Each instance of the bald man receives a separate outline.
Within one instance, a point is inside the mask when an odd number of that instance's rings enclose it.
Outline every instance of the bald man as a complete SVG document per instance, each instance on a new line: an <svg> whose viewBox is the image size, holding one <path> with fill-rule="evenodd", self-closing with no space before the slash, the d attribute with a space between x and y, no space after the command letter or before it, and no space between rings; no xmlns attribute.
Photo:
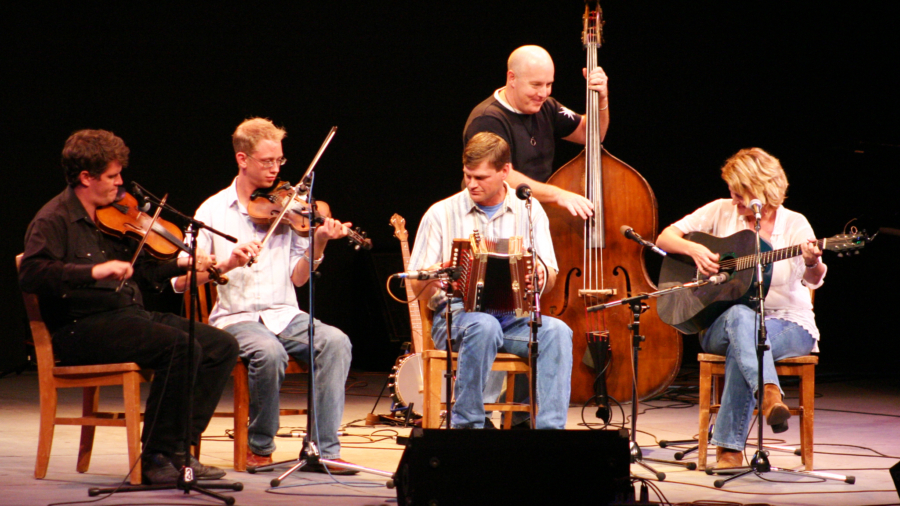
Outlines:
<svg viewBox="0 0 900 506"><path fill-rule="evenodd" d="M561 139L584 145L586 136L586 119L567 108L550 96L554 77L554 65L549 53L541 47L531 45L518 48L509 57L506 78L506 86L495 91L493 95L474 108L467 121L464 131L464 146L477 132L493 132L508 142L511 148L513 169L506 180L512 188L526 182L532 189L533 195L543 204L558 205L585 219L593 214L591 202L580 195L546 184L553 171L553 162L556 140ZM609 122L607 76L599 66L587 76L589 88L599 93L600 121L601 138L605 137Z"/></svg>

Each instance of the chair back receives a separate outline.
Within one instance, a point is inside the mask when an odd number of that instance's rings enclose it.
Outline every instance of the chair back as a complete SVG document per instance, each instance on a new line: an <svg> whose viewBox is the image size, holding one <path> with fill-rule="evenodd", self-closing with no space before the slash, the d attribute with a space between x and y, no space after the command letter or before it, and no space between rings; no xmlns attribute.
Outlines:
<svg viewBox="0 0 900 506"><path fill-rule="evenodd" d="M21 291L29 322L38 364L39 383L52 382L52 371L56 364L56 362L53 352L51 336L49 331L41 316L38 295ZM23 255L21 253L16 256L16 264L17 272L19 271Z"/></svg>
<svg viewBox="0 0 900 506"><path fill-rule="evenodd" d="M208 324L209 320L209 314L217 299L217 289L215 284L211 283L206 283L198 287L199 310L195 317L196 321ZM185 289L183 296L184 310L186 319L189 315L189 310L191 301L190 286Z"/></svg>
<svg viewBox="0 0 900 506"><path fill-rule="evenodd" d="M421 319L423 339L422 340L422 350L415 350L420 353L426 350L434 350L434 343L431 334L432 325L434 313L428 306L427 301L420 301L419 307Z"/></svg>

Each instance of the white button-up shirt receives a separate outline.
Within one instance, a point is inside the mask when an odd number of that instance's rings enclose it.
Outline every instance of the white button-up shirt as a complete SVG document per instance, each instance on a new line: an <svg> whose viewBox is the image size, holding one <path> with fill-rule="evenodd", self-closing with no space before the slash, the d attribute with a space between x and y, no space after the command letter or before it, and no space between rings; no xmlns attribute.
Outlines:
<svg viewBox="0 0 900 506"><path fill-rule="evenodd" d="M308 240L291 231L288 225L281 224L262 249L255 263L249 267L239 267L228 272L229 283L218 286L218 299L209 317L209 323L219 328L245 321L261 321L268 329L277 334L284 330L294 317L300 313L291 274L308 247ZM236 237L239 242L233 243L204 229L198 236L198 246L221 260L228 258L236 245L265 238L269 225L259 226L250 220L247 210L238 200L235 179L230 186L205 201L196 212L195 218L218 230Z"/></svg>
<svg viewBox="0 0 900 506"><path fill-rule="evenodd" d="M453 239L467 238L477 229L483 238L489 242L516 236L523 236L525 248L529 247L528 216L525 201L518 199L505 181L506 196L502 207L489 219L484 211L478 208L470 196L467 189L431 206L422 219L415 238L415 242L408 266L408 270L421 270L440 262L450 261ZM535 249L538 255L548 267L558 271L547 215L537 200L533 198L532 218L534 223Z"/></svg>

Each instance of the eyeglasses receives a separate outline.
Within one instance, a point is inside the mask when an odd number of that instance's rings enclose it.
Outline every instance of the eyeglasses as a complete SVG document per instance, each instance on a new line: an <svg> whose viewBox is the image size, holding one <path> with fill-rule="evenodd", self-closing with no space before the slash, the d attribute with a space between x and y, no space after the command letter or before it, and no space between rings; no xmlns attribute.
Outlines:
<svg viewBox="0 0 900 506"><path fill-rule="evenodd" d="M282 166L288 161L284 157L273 160L261 160L256 158L251 155L246 155L250 158L256 161L263 167L267 169L273 168L275 166Z"/></svg>

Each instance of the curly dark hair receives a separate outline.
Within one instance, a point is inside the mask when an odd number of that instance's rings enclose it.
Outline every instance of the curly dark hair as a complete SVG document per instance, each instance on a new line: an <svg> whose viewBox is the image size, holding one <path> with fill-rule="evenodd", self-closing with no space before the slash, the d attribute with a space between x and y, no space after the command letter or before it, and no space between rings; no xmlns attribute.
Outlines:
<svg viewBox="0 0 900 506"><path fill-rule="evenodd" d="M87 129L75 132L66 140L62 153L62 165L68 185L74 188L79 182L79 176L82 171L87 171L92 178L97 178L104 173L110 162L117 161L124 167L128 166L129 149L121 138L108 131Z"/></svg>

